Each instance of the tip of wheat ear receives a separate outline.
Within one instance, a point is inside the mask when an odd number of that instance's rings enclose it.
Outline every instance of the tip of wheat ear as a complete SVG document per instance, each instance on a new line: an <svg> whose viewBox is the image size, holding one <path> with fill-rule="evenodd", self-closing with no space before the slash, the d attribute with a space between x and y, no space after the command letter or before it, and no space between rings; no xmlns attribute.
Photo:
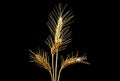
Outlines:
<svg viewBox="0 0 120 81"><path fill-rule="evenodd" d="M39 51L39 53L36 53L30 50L29 51L34 55L30 55L32 60L32 62L34 62L38 64L42 67L46 69L50 72L51 72L51 69L48 58L46 54L46 52L41 51L43 52Z"/></svg>

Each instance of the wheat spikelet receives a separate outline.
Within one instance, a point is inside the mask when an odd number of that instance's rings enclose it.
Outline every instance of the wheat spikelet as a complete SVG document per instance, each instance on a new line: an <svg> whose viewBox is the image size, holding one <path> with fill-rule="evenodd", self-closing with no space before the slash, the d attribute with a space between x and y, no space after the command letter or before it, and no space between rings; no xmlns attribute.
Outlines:
<svg viewBox="0 0 120 81"><path fill-rule="evenodd" d="M73 16L72 13L72 11L69 11L65 12L65 9L67 5L66 4L63 8L61 4L59 4L58 8L56 5L56 9L53 10L49 15L48 22L47 24L50 30L51 34L52 35L48 37L46 42L48 46L49 46L51 50L51 54L55 54L56 50L62 50L67 46L65 45L71 42L71 37L70 39L71 33L69 30L69 26L70 28L69 24L71 23L70 19L71 20Z"/></svg>
<svg viewBox="0 0 120 81"><path fill-rule="evenodd" d="M33 51L29 50L33 55L31 55L32 62L36 62L38 64L42 67L49 71L51 74L51 69L47 55L47 53L43 51L44 50L37 52L39 53L34 53Z"/></svg>
<svg viewBox="0 0 120 81"><path fill-rule="evenodd" d="M85 56L78 57L78 54L75 56L70 57L69 54L65 61L63 58L62 60L61 67L62 69L70 65L77 63L81 63L90 64L84 60L87 60L87 57Z"/></svg>

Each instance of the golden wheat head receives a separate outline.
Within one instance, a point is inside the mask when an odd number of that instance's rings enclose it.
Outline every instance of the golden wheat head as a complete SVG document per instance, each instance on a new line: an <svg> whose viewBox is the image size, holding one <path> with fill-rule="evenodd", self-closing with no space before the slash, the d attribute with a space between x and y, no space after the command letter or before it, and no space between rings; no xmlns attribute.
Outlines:
<svg viewBox="0 0 120 81"><path fill-rule="evenodd" d="M32 61L30 62L35 62L36 63L47 70L51 73L51 68L49 62L49 60L47 56L47 53L42 50L41 52L40 49L38 53L34 53L33 51L29 50L32 54L31 56L30 54Z"/></svg>
<svg viewBox="0 0 120 81"><path fill-rule="evenodd" d="M77 53L76 56L69 57L71 56L67 55L69 56L65 59L66 60L62 59L61 67L62 69L68 66L74 64L79 63L90 64L84 60L87 60L87 56L84 55L80 57L79 58Z"/></svg>
<svg viewBox="0 0 120 81"><path fill-rule="evenodd" d="M51 34L52 35L48 37L46 42L48 46L49 46L51 50L51 54L55 54L56 50L62 50L67 46L65 45L71 42L71 37L70 39L71 33L69 30L69 26L70 28L69 24L73 21L70 20L73 18L72 11L68 10L70 11L65 12L65 9L67 5L66 5L63 7L60 3L58 7L56 6L54 10L49 14L48 22L47 24L50 30Z"/></svg>

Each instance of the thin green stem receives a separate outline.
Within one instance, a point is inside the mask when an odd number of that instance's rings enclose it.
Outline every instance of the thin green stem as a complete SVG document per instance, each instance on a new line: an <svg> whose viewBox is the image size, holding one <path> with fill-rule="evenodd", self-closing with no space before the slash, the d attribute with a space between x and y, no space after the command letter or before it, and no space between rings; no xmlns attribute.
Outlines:
<svg viewBox="0 0 120 81"><path fill-rule="evenodd" d="M56 59L55 63L56 61L55 70L55 81L57 80L57 69L58 57L58 49L56 52Z"/></svg>
<svg viewBox="0 0 120 81"><path fill-rule="evenodd" d="M61 67L58 74L58 78L57 81L59 81L61 72L62 70L62 69Z"/></svg>
<svg viewBox="0 0 120 81"><path fill-rule="evenodd" d="M52 55L52 81L54 81L54 55Z"/></svg>

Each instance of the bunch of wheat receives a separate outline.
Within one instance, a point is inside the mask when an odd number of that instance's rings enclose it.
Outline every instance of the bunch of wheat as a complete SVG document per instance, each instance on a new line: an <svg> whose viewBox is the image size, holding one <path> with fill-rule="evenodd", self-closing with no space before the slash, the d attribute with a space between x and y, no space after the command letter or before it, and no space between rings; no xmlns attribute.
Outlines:
<svg viewBox="0 0 120 81"><path fill-rule="evenodd" d="M67 11L65 11L67 5L63 6L60 3L57 7L56 5L55 8L49 15L48 22L47 24L50 30L51 34L52 35L49 35L46 41L46 44L50 47L52 59L51 66L47 55L47 52L42 51L44 50L39 50L39 52L36 52L36 53L30 50L30 52L34 55L31 55L32 61L35 62L47 70L48 70L51 76L51 81L59 81L60 77L60 74L62 70L63 69L67 66L72 65L70 64L81 63L89 64L89 63L85 61L88 58L85 56L78 57L78 52L76 56L68 57L64 60L65 59L62 59L61 66L58 73L57 72L58 56L58 52L65 49L67 45L67 44L71 42L71 37L70 39L71 33L69 30L69 26L72 21L71 20L73 17L72 12L71 10Z"/></svg>

